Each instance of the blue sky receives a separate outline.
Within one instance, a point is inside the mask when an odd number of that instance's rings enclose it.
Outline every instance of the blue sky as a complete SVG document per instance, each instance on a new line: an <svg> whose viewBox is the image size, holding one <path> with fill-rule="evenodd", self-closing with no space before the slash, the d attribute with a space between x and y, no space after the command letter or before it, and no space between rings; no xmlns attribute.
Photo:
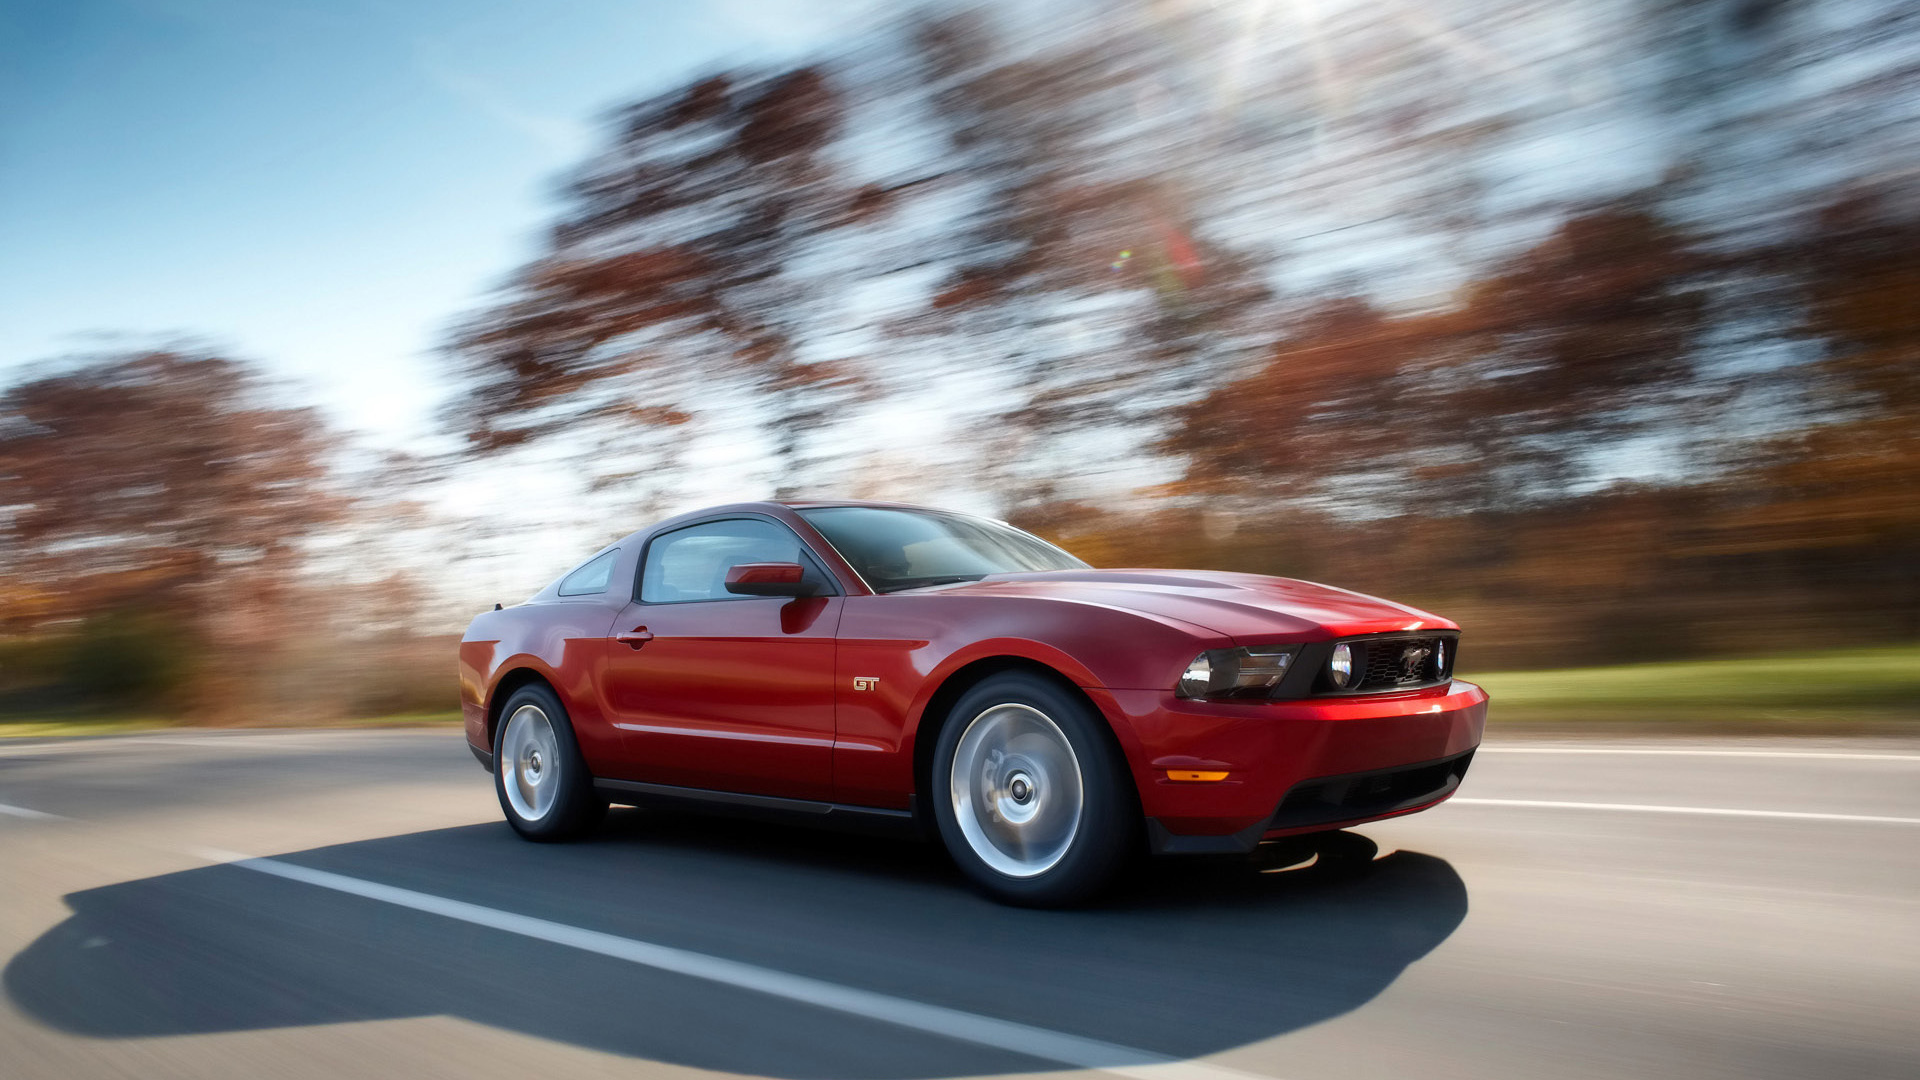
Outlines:
<svg viewBox="0 0 1920 1080"><path fill-rule="evenodd" d="M0 384L21 376L23 366L75 353L175 339L203 341L298 381L342 422L389 443L425 434L441 391L433 349L449 321L533 252L557 176L591 146L599 113L711 66L798 53L855 28L875 6L867 0L725 0L713 3L595 0L395 0L0 0Z"/></svg>

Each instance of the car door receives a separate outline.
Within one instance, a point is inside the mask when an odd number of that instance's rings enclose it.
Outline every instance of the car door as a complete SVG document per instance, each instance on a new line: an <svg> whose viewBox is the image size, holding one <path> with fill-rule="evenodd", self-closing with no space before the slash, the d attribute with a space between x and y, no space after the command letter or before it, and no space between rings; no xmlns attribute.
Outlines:
<svg viewBox="0 0 1920 1080"><path fill-rule="evenodd" d="M616 620L603 677L603 698L625 745L625 779L694 788L818 800L832 797L835 637L843 600L837 586L788 526L768 517L738 516L692 524L651 538L642 557L636 598ZM725 577L732 565L759 562L800 562L822 594L798 598L746 596L726 592Z"/></svg>

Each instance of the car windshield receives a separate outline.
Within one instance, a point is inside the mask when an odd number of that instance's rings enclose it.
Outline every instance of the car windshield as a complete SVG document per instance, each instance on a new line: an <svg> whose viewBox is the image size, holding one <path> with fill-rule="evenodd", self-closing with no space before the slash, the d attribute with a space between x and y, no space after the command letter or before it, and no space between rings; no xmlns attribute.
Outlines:
<svg viewBox="0 0 1920 1080"><path fill-rule="evenodd" d="M799 510L800 516L816 529L874 590L881 593L982 578L990 574L1087 568L1087 564L1045 541L1004 524L953 513L870 507L824 507Z"/></svg>

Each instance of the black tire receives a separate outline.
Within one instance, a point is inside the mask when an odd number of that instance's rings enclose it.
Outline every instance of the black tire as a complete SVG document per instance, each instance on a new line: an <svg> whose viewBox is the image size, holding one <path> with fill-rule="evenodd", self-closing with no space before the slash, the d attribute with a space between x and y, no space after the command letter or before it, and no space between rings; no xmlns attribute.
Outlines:
<svg viewBox="0 0 1920 1080"><path fill-rule="evenodd" d="M494 739L494 787L504 815L517 834L532 841L549 842L573 839L594 829L606 812L608 804L595 793L592 778L571 727L570 719L556 694L544 684L534 683L517 689L502 707ZM515 720L525 710L531 710L522 722L533 725L535 714L544 719L552 741L540 740L527 756L538 755L536 760L520 761L508 748L510 729L518 736ZM551 783L551 792L539 791ZM510 794L509 783L517 786Z"/></svg>
<svg viewBox="0 0 1920 1080"><path fill-rule="evenodd" d="M1053 679L1030 672L1008 672L988 677L962 695L949 712L937 736L928 793L942 842L958 867L974 884L1000 901L1026 906L1067 906L1088 900L1108 885L1136 851L1140 822L1138 799L1124 761L1103 718L1077 693ZM981 746L1002 731L1014 732L996 758ZM956 757L964 753L976 765L955 778ZM1079 806L1073 813L1070 768L1077 774ZM1047 745L1061 735L1071 754L1057 754ZM999 809L1032 815L1020 822ZM967 733L981 724L987 726L970 739ZM1074 822L1069 834L1061 836L1066 821Z"/></svg>

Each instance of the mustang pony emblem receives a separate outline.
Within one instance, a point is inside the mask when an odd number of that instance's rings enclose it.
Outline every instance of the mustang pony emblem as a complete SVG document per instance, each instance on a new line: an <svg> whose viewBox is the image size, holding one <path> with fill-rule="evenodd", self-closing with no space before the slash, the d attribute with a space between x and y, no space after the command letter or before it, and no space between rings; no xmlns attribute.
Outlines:
<svg viewBox="0 0 1920 1080"><path fill-rule="evenodd" d="M1433 651L1430 646L1420 646L1410 645L1403 649L1399 659L1400 681L1412 681L1418 678L1422 668Z"/></svg>

